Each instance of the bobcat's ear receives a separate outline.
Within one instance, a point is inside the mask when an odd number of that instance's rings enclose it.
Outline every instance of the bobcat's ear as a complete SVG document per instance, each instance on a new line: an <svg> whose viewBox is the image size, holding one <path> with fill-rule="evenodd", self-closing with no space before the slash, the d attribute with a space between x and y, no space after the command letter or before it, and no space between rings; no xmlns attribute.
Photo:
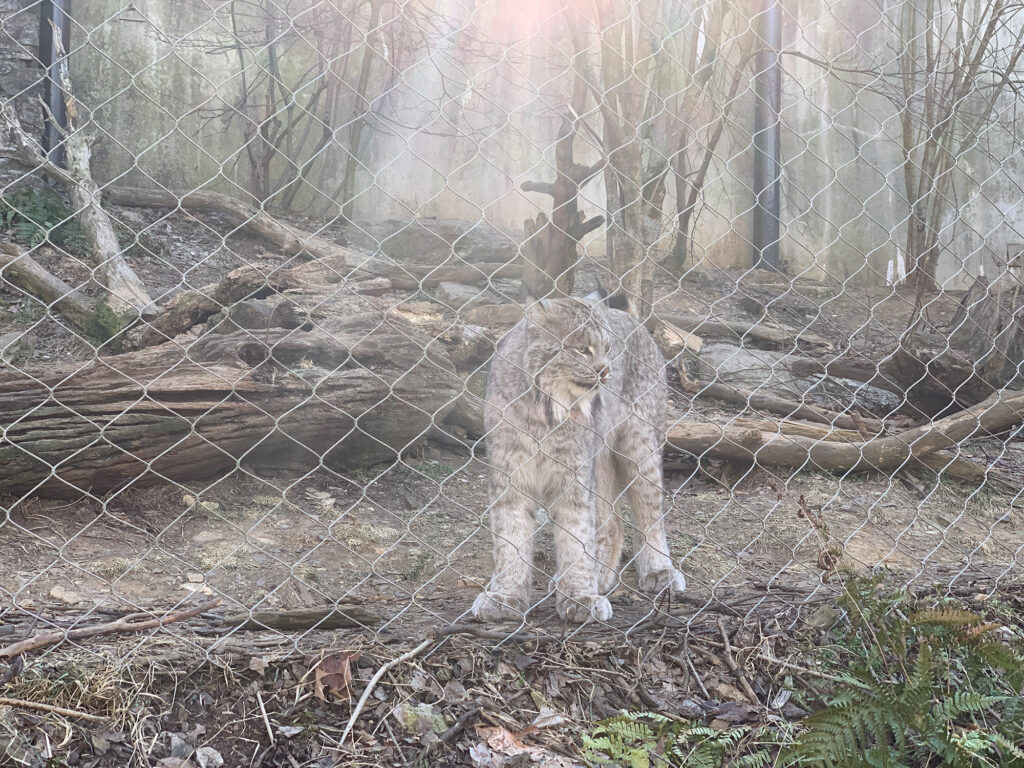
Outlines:
<svg viewBox="0 0 1024 768"><path fill-rule="evenodd" d="M539 299L528 303L526 314L529 321L536 324L544 324L550 318L550 314L554 308L553 302L548 299Z"/></svg>

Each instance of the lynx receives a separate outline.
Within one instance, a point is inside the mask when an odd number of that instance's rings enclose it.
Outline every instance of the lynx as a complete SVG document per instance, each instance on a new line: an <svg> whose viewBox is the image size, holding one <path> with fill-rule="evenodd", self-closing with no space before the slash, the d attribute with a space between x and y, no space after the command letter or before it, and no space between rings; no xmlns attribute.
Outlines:
<svg viewBox="0 0 1024 768"><path fill-rule="evenodd" d="M685 590L685 579L671 561L662 516L662 454L667 394L664 359L651 336L631 315L598 302L561 298L532 303L525 318L500 341L489 374L485 409L494 572L487 589L477 597L471 612L479 619L522 618L531 604L532 551L539 507L546 509L553 524L556 608L562 618L575 623L610 619L613 610L606 595L618 585L624 526L614 507L628 497L637 531L638 549L634 558L641 590L653 594Z"/></svg>

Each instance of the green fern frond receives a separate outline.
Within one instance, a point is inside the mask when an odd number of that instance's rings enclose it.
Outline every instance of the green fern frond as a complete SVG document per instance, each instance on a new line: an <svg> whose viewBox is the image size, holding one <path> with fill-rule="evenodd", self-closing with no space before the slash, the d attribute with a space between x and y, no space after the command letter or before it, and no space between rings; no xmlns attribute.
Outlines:
<svg viewBox="0 0 1024 768"><path fill-rule="evenodd" d="M981 623L985 619L976 613L960 608L949 606L944 606L933 608L926 608L911 614L908 620L911 626L935 626L964 627Z"/></svg>

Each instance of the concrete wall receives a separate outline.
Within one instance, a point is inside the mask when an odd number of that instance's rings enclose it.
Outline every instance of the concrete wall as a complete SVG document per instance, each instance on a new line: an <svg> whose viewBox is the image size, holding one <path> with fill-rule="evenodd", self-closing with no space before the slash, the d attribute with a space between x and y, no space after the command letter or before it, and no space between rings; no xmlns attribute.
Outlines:
<svg viewBox="0 0 1024 768"><path fill-rule="evenodd" d="M559 125L555 109L567 101L569 63L563 29L544 0L495 0L470 11L473 4L428 0L446 18L447 34L408 61L388 92L373 104L377 129L368 138L368 166L357 179L356 221L436 216L487 222L517 233L524 218L550 206L547 197L518 191L525 178L553 178L552 140ZM92 0L75 4L73 75L80 100L92 109L97 139L96 174L106 182L158 184L175 190L209 187L231 192L248 186L239 128L207 117L238 98L237 60L231 51L211 52L202 43L224 37L224 23L204 3L139 0L129 7L120 0ZM907 207L903 196L898 111L891 101L803 59L787 56L783 104L783 256L791 272L820 278L879 281L904 242ZM940 277L996 271L1008 242L1024 242L1019 143L1008 112L995 122L976 153L963 163L955 192L957 208L950 216ZM744 91L710 174L695 231L695 256L710 264L744 266L751 264L751 92ZM804 0L787 4L783 46L818 58L857 63L883 60L893 41L872 4ZM36 25L16 11L33 3L0 0L5 30L20 43L0 50L0 86L7 94L22 89ZM340 182L344 153L340 145L324 155L316 186L328 193ZM492 49L479 59L461 54L470 13ZM588 213L600 208L604 197L600 176L582 193ZM604 258L600 234L586 248L596 258ZM317 205L316 195L304 194L300 202ZM581 140L580 157L594 156ZM504 59L491 55L503 47L509 52Z"/></svg>

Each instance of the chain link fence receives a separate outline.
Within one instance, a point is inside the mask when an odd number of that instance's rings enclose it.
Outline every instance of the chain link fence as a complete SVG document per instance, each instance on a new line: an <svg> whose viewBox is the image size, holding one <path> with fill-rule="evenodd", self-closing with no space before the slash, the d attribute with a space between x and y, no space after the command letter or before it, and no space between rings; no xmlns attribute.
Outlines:
<svg viewBox="0 0 1024 768"><path fill-rule="evenodd" d="M20 631L79 628L124 613L154 616L220 604L213 643L178 636L213 657L258 627L293 645L337 626L416 642L431 632L466 631L493 646L521 636L622 641L674 619L682 628L706 616L762 617L787 630L802 624L847 574L889 570L898 584L985 595L1020 580L1024 323L1020 293L1024 227L1018 85L1024 15L1011 3L635 2L270 0L66 3L62 1L0 3L0 85L4 99L0 273L0 505L0 621ZM665 358L668 394L656 427L664 435L662 525L671 562L689 582L682 594L643 592L635 554L655 531L626 517L627 550L610 595L611 615L566 625L554 603L561 519L538 509L530 599L510 622L470 623L470 608L492 574L491 458L501 449L484 419L487 370L534 297L610 293L650 331ZM173 628L133 634L126 656Z"/></svg>

